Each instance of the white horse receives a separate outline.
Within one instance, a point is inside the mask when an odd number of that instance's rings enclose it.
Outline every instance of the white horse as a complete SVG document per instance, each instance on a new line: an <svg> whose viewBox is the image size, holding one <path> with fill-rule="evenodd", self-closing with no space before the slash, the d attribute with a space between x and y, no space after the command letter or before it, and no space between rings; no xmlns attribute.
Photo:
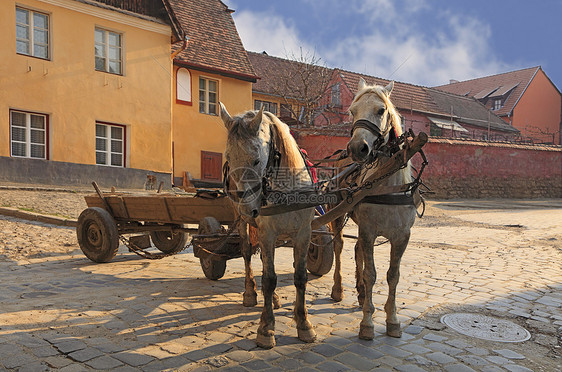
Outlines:
<svg viewBox="0 0 562 372"><path fill-rule="evenodd" d="M399 279L399 270L401 258L407 246L416 215L416 209L413 203L406 205L390 205L362 202L356 206L352 212L351 217L359 226L358 240L355 247L357 288L359 302L363 308L363 318L360 324L359 338L369 340L374 338L374 324L372 318L375 309L372 300L372 291L376 278L374 259L374 243L377 236L383 236L391 242L390 261L387 277L389 292L385 306L386 318L386 331L389 336L401 337L400 323L396 313L396 289ZM387 144L393 129L397 137L402 134L400 118L389 98L394 85L393 81L385 87L368 85L362 78L358 86L358 91L349 109L353 119L352 139L348 142L347 150L352 159L361 164L366 164L374 160L377 148L381 144ZM336 301L342 301L341 253L343 245L342 227L344 218L340 218L333 222L333 231L337 232L334 242L336 263L331 297ZM388 185L402 185L413 182L409 162L407 167L398 171L384 181ZM363 167L363 173L360 177L365 178L369 171L369 167ZM356 182L360 185L360 179Z"/></svg>
<svg viewBox="0 0 562 372"><path fill-rule="evenodd" d="M257 345L264 348L272 348L275 344L274 332L275 324L273 309L273 299L277 281L274 265L275 244L278 238L289 238L293 241L294 257L294 282L297 294L294 312L299 339L305 342L313 342L317 336L309 319L305 304L305 294L307 279L306 259L311 236L311 223L314 212L314 208L270 216L260 216L260 209L266 202L263 191L265 179L271 189L278 191L289 191L297 186L311 186L312 182L299 149L287 126L271 113L260 111L248 111L232 118L221 102L220 116L228 131L225 156L230 168L228 174L230 186L235 183L237 190L228 192L235 195L235 205L244 222L257 226L263 268L262 283L264 306L257 333ZM243 303L247 306L256 304L255 284L251 278L250 257L246 235L242 233L243 246L242 248L246 266L246 288Z"/></svg>

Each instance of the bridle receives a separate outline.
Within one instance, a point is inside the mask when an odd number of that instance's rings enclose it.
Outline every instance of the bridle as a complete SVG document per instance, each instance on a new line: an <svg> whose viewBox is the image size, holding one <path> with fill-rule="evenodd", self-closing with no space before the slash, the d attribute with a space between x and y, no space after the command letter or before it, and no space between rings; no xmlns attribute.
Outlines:
<svg viewBox="0 0 562 372"><path fill-rule="evenodd" d="M366 129L377 137L373 142L372 147L372 152L369 156L371 157L371 161L374 161L382 148L386 144L396 140L397 136L395 130L391 124L387 125L387 127L383 133L378 126L372 122L366 119L359 119L353 123L351 131L351 137L353 137L354 131L358 128ZM386 108L384 114L383 120L387 123L390 117L390 114L388 108ZM384 140L389 133L390 135L387 141Z"/></svg>
<svg viewBox="0 0 562 372"><path fill-rule="evenodd" d="M269 179L278 171L281 161L281 154L276 145L272 127L270 127L271 133L270 132L269 152L268 159L265 170L265 174L261 176L261 180L257 181L251 188L243 191L230 189L230 180L231 182L230 167L228 161L223 164L223 189L226 195L230 197L234 201L238 203L242 202L246 199L261 192L261 206L265 205L266 201L265 195L270 188L270 184ZM247 171L246 169L241 178L243 180Z"/></svg>

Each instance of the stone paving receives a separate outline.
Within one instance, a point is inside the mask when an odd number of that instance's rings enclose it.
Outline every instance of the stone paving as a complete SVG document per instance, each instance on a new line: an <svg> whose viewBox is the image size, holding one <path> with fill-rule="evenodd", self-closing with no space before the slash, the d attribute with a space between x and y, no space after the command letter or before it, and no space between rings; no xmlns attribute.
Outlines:
<svg viewBox="0 0 562 372"><path fill-rule="evenodd" d="M558 200L552 209L530 204L524 207L477 203L442 204L444 210L454 211L453 220L439 221L430 219L414 229L411 241L402 262L397 298L404 333L400 339L384 336L384 305L387 289L384 279L388 261L388 243L375 248L378 278L374 289L376 333L374 341L361 341L357 336L362 313L355 296L354 283L353 240L347 238L343 258L345 299L337 304L329 298L332 272L323 277L308 276L307 299L309 314L319 336L315 343L305 344L297 340L292 315L294 288L292 282L292 251L286 247L276 250L276 266L282 307L275 311L277 346L270 350L258 349L254 343L262 302L255 308L243 308L241 294L244 284L242 259L228 261L226 276L216 282L204 278L198 260L189 252L155 261L143 260L123 249L110 264L95 264L84 257L81 252L0 263L0 370L40 371L45 370L75 371L96 370L129 371L158 371L162 370L203 371L209 370L248 371L258 370L341 371L555 371L562 370L561 346L562 328L562 237L560 226L562 219L562 202ZM508 319L528 329L532 336L529 341L514 343L492 342L464 336L438 322L441 316L453 311L474 312ZM10 219L28 227L30 233L41 234L41 224ZM261 273L261 264L257 256L253 261L256 274ZM354 233L354 226L348 226L346 232Z"/></svg>

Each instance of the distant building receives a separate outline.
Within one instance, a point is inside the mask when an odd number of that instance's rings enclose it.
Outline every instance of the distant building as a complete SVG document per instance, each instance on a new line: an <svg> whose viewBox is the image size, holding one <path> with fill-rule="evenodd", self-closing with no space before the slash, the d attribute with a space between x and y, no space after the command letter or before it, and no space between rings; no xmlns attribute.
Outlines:
<svg viewBox="0 0 562 372"><path fill-rule="evenodd" d="M521 140L542 143L561 144L562 113L562 95L540 66L510 72L463 81L452 80L450 84L434 87L437 89L463 96L472 97L479 101L495 114L520 131Z"/></svg>

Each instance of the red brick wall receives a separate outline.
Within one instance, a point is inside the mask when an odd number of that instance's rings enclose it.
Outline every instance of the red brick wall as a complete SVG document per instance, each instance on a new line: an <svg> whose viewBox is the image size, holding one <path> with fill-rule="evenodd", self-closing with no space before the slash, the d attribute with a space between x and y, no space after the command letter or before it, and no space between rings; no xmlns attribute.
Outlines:
<svg viewBox="0 0 562 372"><path fill-rule="evenodd" d="M543 146L531 146L502 143L493 143L438 139L432 139L424 147L424 151L429 162L422 177L425 183L434 191L437 198L474 198L497 197L522 198L562 197L562 148ZM419 165L419 156L415 157L414 164Z"/></svg>

